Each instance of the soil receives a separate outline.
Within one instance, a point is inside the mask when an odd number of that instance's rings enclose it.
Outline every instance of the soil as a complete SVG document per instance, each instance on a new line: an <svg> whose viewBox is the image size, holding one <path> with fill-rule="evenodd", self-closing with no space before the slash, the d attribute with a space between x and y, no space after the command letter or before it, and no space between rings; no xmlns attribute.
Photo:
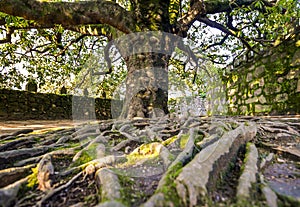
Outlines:
<svg viewBox="0 0 300 207"><path fill-rule="evenodd" d="M0 120L0 135L9 134L20 131L21 130L29 129L36 130L41 130L40 132L46 131L50 129L69 128L74 126L76 124L71 120L35 120L15 121L6 121Z"/></svg>

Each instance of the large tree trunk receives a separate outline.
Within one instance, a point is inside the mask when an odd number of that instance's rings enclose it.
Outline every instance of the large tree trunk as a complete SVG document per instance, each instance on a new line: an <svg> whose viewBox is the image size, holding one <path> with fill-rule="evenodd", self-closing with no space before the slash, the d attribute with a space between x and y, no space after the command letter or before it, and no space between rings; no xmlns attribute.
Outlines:
<svg viewBox="0 0 300 207"><path fill-rule="evenodd" d="M127 35L112 42L118 49L125 61L128 70L126 82L126 91L124 105L121 115L121 118L129 118L140 117L145 118L162 116L168 113L168 64L171 56L176 48L186 53L187 61L193 61L197 64L197 59L193 52L180 36L175 35L161 31L152 31Z"/></svg>
<svg viewBox="0 0 300 207"><path fill-rule="evenodd" d="M168 108L167 104L168 100L168 65L169 55L165 54L158 54L154 52L147 52L149 53L135 54L125 58L126 63L128 71L126 82L126 93L125 100L121 116L124 118L129 118L140 117L144 118L162 116L168 113Z"/></svg>
<svg viewBox="0 0 300 207"><path fill-rule="evenodd" d="M144 1L138 0L134 0L132 5L136 15L136 19L140 26L141 30L146 32L133 34L132 37L123 42L122 55L125 60L128 72L126 82L126 92L124 105L121 116L123 118L129 118L140 117L144 118L162 116L168 113L168 108L167 104L168 100L168 63L171 53L174 48L170 39L164 32L170 32L171 28L169 17L169 1L156 1L148 0ZM148 31L153 31L152 33Z"/></svg>

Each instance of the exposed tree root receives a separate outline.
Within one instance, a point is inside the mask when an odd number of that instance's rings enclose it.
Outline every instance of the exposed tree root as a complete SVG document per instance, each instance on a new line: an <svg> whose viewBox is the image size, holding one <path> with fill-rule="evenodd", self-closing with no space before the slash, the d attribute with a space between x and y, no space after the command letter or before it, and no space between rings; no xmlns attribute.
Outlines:
<svg viewBox="0 0 300 207"><path fill-rule="evenodd" d="M81 176L83 172L81 172L77 174L73 177L65 184L51 190L44 196L40 202L38 202L38 206L42 206L43 204L44 203L54 195L59 192L67 188Z"/></svg>
<svg viewBox="0 0 300 207"><path fill-rule="evenodd" d="M82 124L73 129L64 129L38 134L28 130L0 137L0 206L32 206L37 204L41 206L118 206L176 206L229 205L244 206L244 204L255 205L261 204L274 206L285 203L293 205L300 200L300 192L288 190L284 192L280 191L280 182L288 186L299 182L299 159L300 127L299 121L265 119L258 117L195 117L171 118L167 117L153 119L109 120ZM286 169L288 177L284 177L282 169ZM251 139L251 143L245 150L245 146Z"/></svg>

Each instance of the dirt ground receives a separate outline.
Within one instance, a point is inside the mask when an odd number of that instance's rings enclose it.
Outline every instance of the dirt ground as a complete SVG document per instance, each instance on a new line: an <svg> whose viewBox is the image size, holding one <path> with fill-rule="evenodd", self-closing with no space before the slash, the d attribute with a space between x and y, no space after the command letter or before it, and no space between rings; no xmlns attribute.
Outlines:
<svg viewBox="0 0 300 207"><path fill-rule="evenodd" d="M40 130L45 130L53 128L66 128L73 127L75 124L76 123L72 121L74 120L36 120L16 121L6 121L0 120L0 135L3 134L8 134L13 133L17 131L25 129Z"/></svg>
<svg viewBox="0 0 300 207"><path fill-rule="evenodd" d="M58 128L68 128L76 126L76 125L81 122L67 119L69 120L25 120L20 121L14 120L10 121L0 120L0 135L6 134L10 134L24 129L41 130L46 130ZM291 120L296 119L294 120L300 119L300 115L290 115L292 116L286 115L288 116L260 116L260 118L265 118L273 120L280 119L281 121L285 119Z"/></svg>

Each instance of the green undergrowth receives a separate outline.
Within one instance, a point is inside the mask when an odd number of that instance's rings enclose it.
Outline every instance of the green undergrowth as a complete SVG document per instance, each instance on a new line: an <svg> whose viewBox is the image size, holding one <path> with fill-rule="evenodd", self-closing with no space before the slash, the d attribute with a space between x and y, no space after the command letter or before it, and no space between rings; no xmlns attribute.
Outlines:
<svg viewBox="0 0 300 207"><path fill-rule="evenodd" d="M182 171L182 167L183 167L182 163L177 163L179 164L175 164L173 167L169 168L166 174L165 181L165 183L161 188L157 189L156 193L163 193L165 198L165 202L171 201L174 205L175 206L183 206L183 202L182 201L177 193L176 187L175 180Z"/></svg>
<svg viewBox="0 0 300 207"><path fill-rule="evenodd" d="M242 174L243 170L244 172L245 165L248 161L249 157L250 149L252 143L251 142L247 142L249 143L246 143L246 145L242 146L241 149L244 153L243 165L242 165L240 170L240 174Z"/></svg>
<svg viewBox="0 0 300 207"><path fill-rule="evenodd" d="M139 202L141 202L146 196L144 192L140 191L137 189L135 189L135 183L134 179L128 176L119 174L118 176L121 187L121 192L120 190L121 196L120 202L126 205L127 206L132 206Z"/></svg>
<svg viewBox="0 0 300 207"><path fill-rule="evenodd" d="M27 186L29 188L34 188L38 183L37 175L38 173L38 164L35 168L31 168L32 172L28 177L28 181Z"/></svg>
<svg viewBox="0 0 300 207"><path fill-rule="evenodd" d="M296 207L300 206L300 202L299 198L298 200L295 198L294 197L280 194L277 194L278 198L279 204L278 206L291 207Z"/></svg>
<svg viewBox="0 0 300 207"><path fill-rule="evenodd" d="M167 146L173 143L177 140L178 140L178 136L176 135L167 139L162 142L162 145Z"/></svg>
<svg viewBox="0 0 300 207"><path fill-rule="evenodd" d="M184 149L189 139L189 134L185 134L181 136L180 139L180 148L183 149Z"/></svg>
<svg viewBox="0 0 300 207"><path fill-rule="evenodd" d="M36 167L32 168L31 169L32 173L31 174L27 176L27 182L24 183L19 187L17 197L22 198L23 198L23 197L28 191L36 189L38 184L37 173L38 175L38 164Z"/></svg>
<svg viewBox="0 0 300 207"><path fill-rule="evenodd" d="M136 163L136 162L141 160L154 158L158 156L159 156L161 146L160 143L156 142L151 142L153 143L143 144L139 146L139 147L134 150L128 155L127 156L128 163Z"/></svg>
<svg viewBox="0 0 300 207"><path fill-rule="evenodd" d="M90 145L87 149L83 149L80 156L76 161L71 164L71 166L78 166L84 164L97 158L96 156L97 154L96 149L98 145L97 143L94 143Z"/></svg>

